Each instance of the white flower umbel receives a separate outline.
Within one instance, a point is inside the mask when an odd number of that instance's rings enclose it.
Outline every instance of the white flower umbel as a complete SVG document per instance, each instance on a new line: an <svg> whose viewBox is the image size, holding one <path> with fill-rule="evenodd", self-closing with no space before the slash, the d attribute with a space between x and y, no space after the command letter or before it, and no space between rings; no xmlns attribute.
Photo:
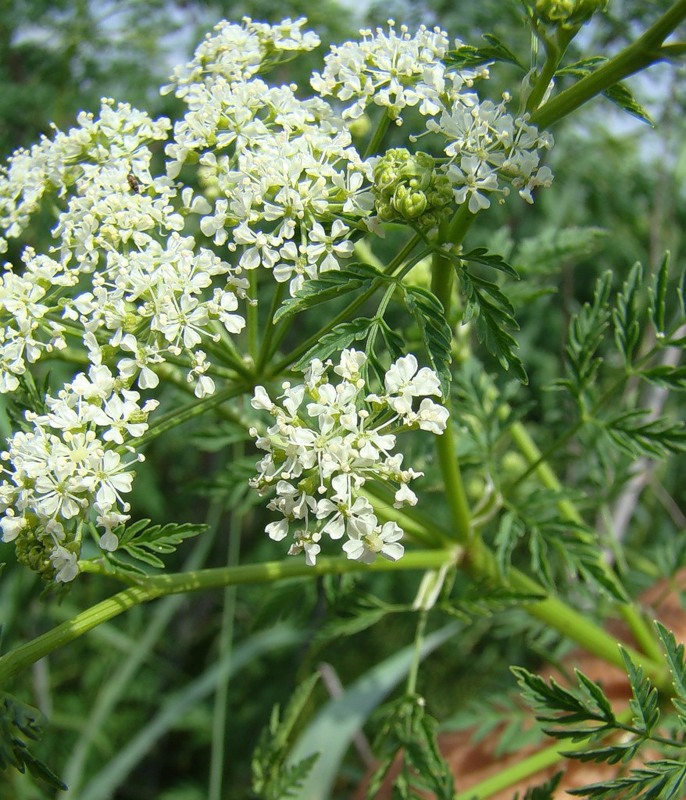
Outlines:
<svg viewBox="0 0 686 800"><path fill-rule="evenodd" d="M439 112L447 96L453 100L465 90L470 88L475 77L488 74L486 69L448 72L442 60L446 55L450 44L446 32L437 27L431 30L422 25L413 35L404 24L397 33L394 20L389 20L387 29L361 30L362 42L347 42L340 46L332 46L331 52L325 59L325 70L321 73L315 73L311 82L313 88L323 96L333 95L346 105L342 113L344 119L358 119L369 105L373 104L383 107L392 119L401 124L405 107L417 107L423 115L433 115Z"/></svg>
<svg viewBox="0 0 686 800"><path fill-rule="evenodd" d="M403 556L402 529L394 523L381 524L363 490L368 481L377 481L394 487L396 508L416 504L417 497L408 484L423 473L402 466L403 455L394 452L398 430L418 427L440 435L445 429L449 411L428 397L441 395L437 376L430 368L419 368L413 354L397 360L385 374L385 394L368 393L365 353L345 349L336 365L315 359L305 374L304 384L283 383L283 394L274 402L264 387L257 386L251 405L257 410L269 412L275 421L261 437L252 429L258 447L267 452L258 464L258 474L250 483L261 494L277 491L267 507L280 513L283 519L267 524L266 533L276 542L292 536L289 554L305 553L306 562L312 566L328 540L345 540L342 548L349 558L369 563L379 555L393 561ZM341 380L329 382L330 372Z"/></svg>
<svg viewBox="0 0 686 800"><path fill-rule="evenodd" d="M444 168L453 186L455 201L460 205L466 202L470 211L475 213L490 206L489 194L508 195L511 186L528 203L533 203L532 191L536 186L549 187L554 177L548 166L540 166L540 151L551 148L554 140L547 132L539 133L536 127L529 124L526 117L514 117L505 110L510 95L505 94L501 103L497 105L490 101L476 102L458 102L447 105L438 118L428 120L426 126L428 131L442 135L446 140L444 151L449 160Z"/></svg>
<svg viewBox="0 0 686 800"><path fill-rule="evenodd" d="M116 382L108 368L92 366L88 374L81 373L55 397L47 396L45 414L26 413L26 429L17 432L9 439L7 451L2 453L4 479L0 485L0 510L5 513L0 525L3 542L15 542L18 558L47 579L62 582L72 581L78 571L77 563L84 527L91 525L99 532L101 549L109 551L117 548L117 539L112 529L128 520L129 505L123 497L131 491L134 474L132 466L144 458L124 442L142 435L147 429L147 415L157 407L157 401L149 400L141 405L138 392L116 388Z"/></svg>

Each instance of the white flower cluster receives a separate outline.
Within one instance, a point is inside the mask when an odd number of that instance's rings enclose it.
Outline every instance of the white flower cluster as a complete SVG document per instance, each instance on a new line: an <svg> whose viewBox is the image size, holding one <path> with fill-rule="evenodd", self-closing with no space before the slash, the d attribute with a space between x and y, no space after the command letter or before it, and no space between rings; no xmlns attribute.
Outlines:
<svg viewBox="0 0 686 800"><path fill-rule="evenodd" d="M84 113L78 118L82 126L43 141L30 151L18 151L0 178L0 211L7 236L19 235L47 192L54 192L63 204L52 233L57 241L50 256L38 255L28 247L23 253L24 269L18 276L9 264L0 282L0 391L15 391L20 376L45 353L66 346L66 331L86 344L92 364L116 364L122 377L130 382L137 377L140 388L153 388L159 382L153 368L170 358L187 366L187 377L199 398L213 392L216 385L207 373L210 365L201 343L216 344L224 335L238 333L246 323L235 311L248 282L235 276L235 269L206 248L198 247L193 237L180 235L185 226L184 214L210 211L207 201L167 177L152 177L150 142L166 137L170 124L166 119L155 121L126 105L103 101L99 118ZM73 286L82 289L74 298Z"/></svg>
<svg viewBox="0 0 686 800"><path fill-rule="evenodd" d="M18 559L47 578L62 582L72 581L78 572L78 560L83 526L93 522L100 531L100 548L115 551L118 541L112 530L128 519L129 504L121 497L131 490L133 476L132 465L144 457L125 444L125 440L141 436L146 431L148 415L158 404L151 399L141 405L139 393L121 388L108 368L90 367L88 374L80 373L55 397L46 397L46 414L26 413L26 430L17 431L9 440L8 449L0 456L7 466L1 468L5 478L0 485L0 510L5 513L0 523L3 542L16 541Z"/></svg>
<svg viewBox="0 0 686 800"><path fill-rule="evenodd" d="M77 118L78 126L64 132L57 131L52 139L45 137L29 150L19 149L9 158L7 166L0 167L0 233L0 253L7 250L7 238L19 237L47 194L56 193L58 197L64 197L68 188L79 179L93 173L122 163L126 165L126 174L138 175L140 179L149 174L150 152L148 142L166 139L171 123L167 118L153 120L146 114L124 103L115 106L113 100L103 99L99 117L82 111Z"/></svg>
<svg viewBox="0 0 686 800"><path fill-rule="evenodd" d="M357 119L371 103L382 107L400 125L407 107L415 107L427 118L426 129L449 140L444 149L449 162L439 167L452 181L456 204L467 203L472 214L490 206L489 194L496 192L506 195L511 184L527 202L533 202L532 190L538 186L549 187L553 176L548 166L540 166L539 150L551 148L553 141L548 133L541 134L523 117L514 117L505 111L506 96L498 106L490 101L482 101L473 89L475 78L488 77L488 69L458 70L447 67L443 61L448 51L449 40L446 33L437 27L430 31L422 27L413 35L402 25L399 36L391 19L388 32L381 29L361 31L362 42L349 42L332 50L325 60L326 66L321 74L315 73L311 84L322 96L333 95L345 104L343 119Z"/></svg>
<svg viewBox="0 0 686 800"><path fill-rule="evenodd" d="M349 558L369 563L379 555L394 561L402 556L404 549L400 541L404 531L394 522L380 523L362 489L368 481L382 481L396 486L394 507L416 504L418 498L409 486L410 481L423 473L402 467L403 454L393 454L398 429L418 428L439 434L445 430L449 411L429 398L441 395L437 374L429 368L418 369L417 359L411 354L397 360L386 372L383 394L367 393L366 354L353 350L345 350L333 371L341 378L336 384L328 381L330 362L313 361L306 373L304 383L294 386L285 382L279 404L272 401L264 387L257 386L252 403L253 408L269 412L275 420L264 436L257 437L257 446L267 452L258 465L259 474L251 483L262 494L275 487L276 496L267 507L280 513L284 519L267 524L266 531L274 541L283 540L291 530L294 538L288 554L305 553L307 564L314 565L324 537L336 540L347 537L342 549Z"/></svg>
<svg viewBox="0 0 686 800"><path fill-rule="evenodd" d="M24 269L20 275L14 272L9 264L5 265L5 272L0 277L0 319L6 323L0 330L0 393L14 392L19 386L19 376L26 372L27 364L36 363L44 353L64 349L66 345L63 325L47 316L52 304L50 295L57 295L65 287L72 286L77 280L76 274L64 272L58 263L46 256L37 256L32 249L26 248L23 255Z"/></svg>
<svg viewBox="0 0 686 800"><path fill-rule="evenodd" d="M201 180L215 199L213 207L203 214L199 224L204 234L237 254L238 269L268 268L277 282L288 282L292 295L309 279L323 271L340 268L340 261L352 256L354 225L371 214L374 200L369 188L370 170L351 144L351 135L326 103L318 98L299 100L293 86L271 87L254 76L266 56L261 27L249 22L243 27L222 22L215 36L209 38L189 66L184 81L177 80L177 93L188 106L188 113L174 126L174 141L166 146L169 176L175 178L187 162L197 162ZM311 49L314 40L308 34L282 39L280 33L273 42L287 42L291 49ZM225 44L247 38L253 49L246 51Z"/></svg>
<svg viewBox="0 0 686 800"><path fill-rule="evenodd" d="M526 117L514 117L506 112L506 103L509 98L506 94L502 102L496 105L490 101L479 102L475 96L442 111L439 120L427 120L427 130L443 135L447 140L444 150L449 159L447 174L453 183L455 200L459 205L467 201L470 212L475 213L490 206L489 193L508 194L510 185L529 203L533 202L532 190L538 186L550 187L554 176L548 166L540 166L539 150L552 148L553 137L545 132L539 133L536 127L528 123Z"/></svg>
<svg viewBox="0 0 686 800"><path fill-rule="evenodd" d="M343 119L358 119L371 103L384 107L391 118L401 125L404 108L417 106L422 114L436 114L441 110L446 94L455 100L464 87L470 87L475 77L486 74L486 70L448 73L442 61L449 49L449 40L446 32L437 27L429 31L424 25L412 36L405 25L400 26L400 36L395 29L395 21L388 20L389 30L361 30L362 42L347 42L340 46L333 46L326 59L323 73L315 73L311 81L313 88L323 96L332 95L347 104L342 113Z"/></svg>
<svg viewBox="0 0 686 800"><path fill-rule="evenodd" d="M320 45L320 39L314 32L301 30L306 21L305 17L296 20L286 19L276 25L255 22L244 16L242 26L224 20L218 23L196 50L192 62L176 68L171 78L172 83L162 89L163 93L176 89L177 95L181 97L192 91L195 84L211 81L214 77L221 76L229 82L242 82L248 80L261 71L285 60L293 53L313 50Z"/></svg>

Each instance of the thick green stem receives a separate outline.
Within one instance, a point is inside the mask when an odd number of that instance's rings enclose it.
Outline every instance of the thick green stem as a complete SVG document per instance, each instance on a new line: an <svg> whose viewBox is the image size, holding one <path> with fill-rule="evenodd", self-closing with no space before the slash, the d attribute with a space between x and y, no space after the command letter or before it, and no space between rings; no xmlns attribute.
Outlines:
<svg viewBox="0 0 686 800"><path fill-rule="evenodd" d="M342 557L320 558L315 566L307 566L303 561L271 562L233 567L227 567L148 577L139 586L131 587L99 603L23 645L0 657L0 686L38 660L103 623L138 605L168 595L220 588L243 584L267 583L297 577L311 577L328 574L438 569L447 563L455 563L456 553L454 549L409 552L398 563L380 559L368 566Z"/></svg>
<svg viewBox="0 0 686 800"><path fill-rule="evenodd" d="M547 462L542 459L541 452L525 428L520 422L516 422L510 429L511 436L530 465L535 465L533 471L543 486L557 493L562 492L562 486L557 476ZM639 610L632 604L626 603L620 605L620 612L628 625L636 641L646 655L658 663L661 659L661 652L654 630L645 620ZM557 502L558 509L564 518L577 524L582 524L583 520L574 504L567 499L563 498Z"/></svg>
<svg viewBox="0 0 686 800"><path fill-rule="evenodd" d="M661 16L640 38L598 69L549 101L531 115L531 123L539 127L545 128L558 121L594 97L600 94L624 79L667 57L669 53L663 53L660 48L667 37L686 16L686 0L678 0L671 9Z"/></svg>
<svg viewBox="0 0 686 800"><path fill-rule="evenodd" d="M522 606L526 612L580 645L587 651L624 670L625 666L618 648L618 640L587 617L556 597L549 596L541 600L526 603ZM477 541L471 545L468 554L460 564L477 578L491 578L499 583L503 583L494 554L486 547ZM625 646L631 658L644 669L658 689L669 692L671 685L669 673L664 664ZM512 569L508 572L507 581L511 588L528 595L545 595L547 591L535 581L517 569Z"/></svg>
<svg viewBox="0 0 686 800"><path fill-rule="evenodd" d="M442 475L446 499L451 515L456 540L463 544L468 543L472 536L473 530L471 522L471 515L458 460L452 423L449 419L444 433L436 439L437 453ZM449 318L450 310L454 269L451 260L444 257L440 251L434 252L432 263L432 290L442 304L446 318ZM467 232L475 216L470 212L464 203L458 210L449 224L440 231L440 241L455 245L460 244Z"/></svg>

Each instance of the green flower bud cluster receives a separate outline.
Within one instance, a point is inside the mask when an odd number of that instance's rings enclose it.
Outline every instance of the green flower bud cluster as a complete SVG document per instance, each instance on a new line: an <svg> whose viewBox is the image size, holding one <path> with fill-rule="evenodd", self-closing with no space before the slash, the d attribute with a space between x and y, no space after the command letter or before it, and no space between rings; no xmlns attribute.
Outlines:
<svg viewBox="0 0 686 800"><path fill-rule="evenodd" d="M396 148L388 151L379 159L373 170L375 206L379 218L384 221L399 221L410 222L423 229L429 229L435 227L449 215L453 197L451 183L447 176L437 170L434 158L427 153L419 152L413 154L402 148Z"/></svg>
<svg viewBox="0 0 686 800"><path fill-rule="evenodd" d="M566 27L581 25L589 19L596 12L604 11L607 6L609 0L535 0L534 11L537 18L547 24Z"/></svg>
<svg viewBox="0 0 686 800"><path fill-rule="evenodd" d="M25 527L15 541L16 555L18 561L39 575L44 581L49 582L54 580L56 571L50 559L50 555L54 544L50 537L40 537L35 529Z"/></svg>

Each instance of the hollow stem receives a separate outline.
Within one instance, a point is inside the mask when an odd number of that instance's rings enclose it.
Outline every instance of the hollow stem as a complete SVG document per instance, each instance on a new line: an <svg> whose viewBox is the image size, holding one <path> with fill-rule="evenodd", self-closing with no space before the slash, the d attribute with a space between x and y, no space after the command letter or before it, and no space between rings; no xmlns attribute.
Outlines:
<svg viewBox="0 0 686 800"><path fill-rule="evenodd" d="M539 127L546 128L563 118L594 97L600 94L629 76L653 64L670 56L669 50L662 51L662 44L682 20L686 19L686 0L679 0L664 14L638 39L591 74L583 78L539 108L531 116L530 122Z"/></svg>
<svg viewBox="0 0 686 800"><path fill-rule="evenodd" d="M557 493L562 493L562 486L556 474L545 460L537 446L526 429L520 422L516 422L510 429L511 436L530 465L535 465L533 471L543 486ZM661 659L661 650L657 642L657 638L653 629L646 621L637 607L630 603L620 603L619 608L620 613L629 627L637 643L646 655L659 663ZM562 498L556 503L562 516L569 521L578 524L583 524L583 519L575 506L569 499Z"/></svg>
<svg viewBox="0 0 686 800"><path fill-rule="evenodd" d="M455 549L411 551L396 563L380 559L369 565L341 557L320 558L315 566L308 566L303 561L275 562L201 570L148 577L141 581L141 585L128 588L80 613L43 634L0 657L0 686L41 658L74 640L101 624L136 606L167 595L222 588L242 584L269 583L290 578L361 572L375 572L437 569L447 563L455 563Z"/></svg>

